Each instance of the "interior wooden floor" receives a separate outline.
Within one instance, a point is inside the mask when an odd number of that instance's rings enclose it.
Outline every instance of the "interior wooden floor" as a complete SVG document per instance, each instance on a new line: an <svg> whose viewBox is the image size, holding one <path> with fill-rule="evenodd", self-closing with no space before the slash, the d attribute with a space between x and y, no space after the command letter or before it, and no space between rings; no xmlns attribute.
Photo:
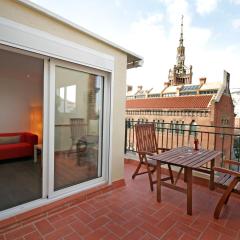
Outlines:
<svg viewBox="0 0 240 240"><path fill-rule="evenodd" d="M35 200L42 198L42 165L40 157L38 155L38 162L34 164L33 158L15 159L3 161L2 159L0 162L0 211L7 209ZM98 177L97 162L96 154L83 154L79 156L75 153L68 155L62 152L55 153L55 163L54 186L55 190L63 189L63 188L75 185Z"/></svg>

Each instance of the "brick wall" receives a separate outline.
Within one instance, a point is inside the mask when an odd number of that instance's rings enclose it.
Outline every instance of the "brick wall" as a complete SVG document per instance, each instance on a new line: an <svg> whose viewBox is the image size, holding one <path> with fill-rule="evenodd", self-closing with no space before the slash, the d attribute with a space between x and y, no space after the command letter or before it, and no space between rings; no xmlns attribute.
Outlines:
<svg viewBox="0 0 240 240"><path fill-rule="evenodd" d="M160 109L168 112L172 114L165 115L167 113L160 115L150 112L148 115L147 112L140 114L136 115L129 112L126 115L126 119L130 119L136 121L140 119L148 120L148 122L158 121L164 121L165 123L176 122L180 123L184 122L184 124L191 124L193 120L198 125L214 126L214 125L230 127L234 127L234 109L231 97L223 95L218 103L212 101L207 109L197 109L193 110L189 109L185 109L174 111L171 109ZM221 150L223 145L224 154L225 158L230 158L230 152L229 150L232 144L232 140L230 136L224 136L224 139L221 134L215 135L211 133L220 133L223 131L225 133L233 134L233 130L229 129L221 129L212 127L210 128L202 127L198 127L198 131L206 132L201 134L199 133L197 136L200 142L201 147L209 149L214 149L216 144L216 149ZM168 137L166 131L163 133L159 131L158 136L159 145L165 147L171 148L183 145L193 145L194 137L193 135L188 136L187 131L185 136L182 134L178 134L174 131L168 131ZM135 143L134 135L130 134L128 138ZM221 159L220 156L217 160L217 165L221 164ZM128 109L126 110L134 110L134 109ZM136 111L141 109L135 109ZM209 135L207 132L211 132Z"/></svg>

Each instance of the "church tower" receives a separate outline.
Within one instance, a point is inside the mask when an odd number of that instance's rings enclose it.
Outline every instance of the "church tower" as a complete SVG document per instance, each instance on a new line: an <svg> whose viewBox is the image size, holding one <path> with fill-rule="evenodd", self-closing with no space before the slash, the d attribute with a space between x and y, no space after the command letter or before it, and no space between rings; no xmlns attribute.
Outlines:
<svg viewBox="0 0 240 240"><path fill-rule="evenodd" d="M179 45L177 49L177 59L176 57L177 62L176 65L174 65L173 69L171 69L170 68L168 77L169 85L174 85L191 84L192 82L192 66L188 67L185 66L185 48L183 45L183 17L182 15L181 24L181 30L179 42Z"/></svg>

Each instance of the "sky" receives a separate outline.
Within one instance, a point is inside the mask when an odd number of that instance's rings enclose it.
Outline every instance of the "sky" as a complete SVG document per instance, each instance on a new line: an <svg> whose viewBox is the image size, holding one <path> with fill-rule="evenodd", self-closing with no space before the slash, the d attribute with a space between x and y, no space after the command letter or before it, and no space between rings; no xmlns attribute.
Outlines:
<svg viewBox="0 0 240 240"><path fill-rule="evenodd" d="M193 83L198 83L200 77L207 77L207 81L212 82L218 82L223 80L223 71L225 70L231 73L230 88L240 88L240 0L103 0L35 0L31 0L39 5L123 47L136 53L144 58L144 67L128 70L127 75L127 84L136 87L141 85L145 88L161 88L164 83L168 81L168 71L176 62L176 50L179 43L180 32L181 16L184 15L184 42L186 58L185 65L193 65Z"/></svg>

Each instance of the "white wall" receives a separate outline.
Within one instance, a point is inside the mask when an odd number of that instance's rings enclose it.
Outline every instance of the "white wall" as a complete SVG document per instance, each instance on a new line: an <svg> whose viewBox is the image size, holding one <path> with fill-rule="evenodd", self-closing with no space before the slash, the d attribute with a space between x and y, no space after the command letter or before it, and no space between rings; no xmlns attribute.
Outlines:
<svg viewBox="0 0 240 240"><path fill-rule="evenodd" d="M69 41L82 45L100 52L105 53L114 57L114 69L111 93L112 97L111 102L113 106L111 110L111 144L110 155L111 161L111 172L112 182L124 178L124 149L125 105L126 76L127 58L126 53L122 52L117 49L106 44L86 34L68 26L55 19L47 16L31 8L25 6L18 1L8 1L0 0L1 4L0 11L0 16L39 30L44 31ZM13 11L13 9L17 9L17 11Z"/></svg>
<svg viewBox="0 0 240 240"><path fill-rule="evenodd" d="M27 56L5 51L0 49L0 133L17 132L30 130L30 119L31 107L42 106L43 92L43 64L42 60L37 59Z"/></svg>

